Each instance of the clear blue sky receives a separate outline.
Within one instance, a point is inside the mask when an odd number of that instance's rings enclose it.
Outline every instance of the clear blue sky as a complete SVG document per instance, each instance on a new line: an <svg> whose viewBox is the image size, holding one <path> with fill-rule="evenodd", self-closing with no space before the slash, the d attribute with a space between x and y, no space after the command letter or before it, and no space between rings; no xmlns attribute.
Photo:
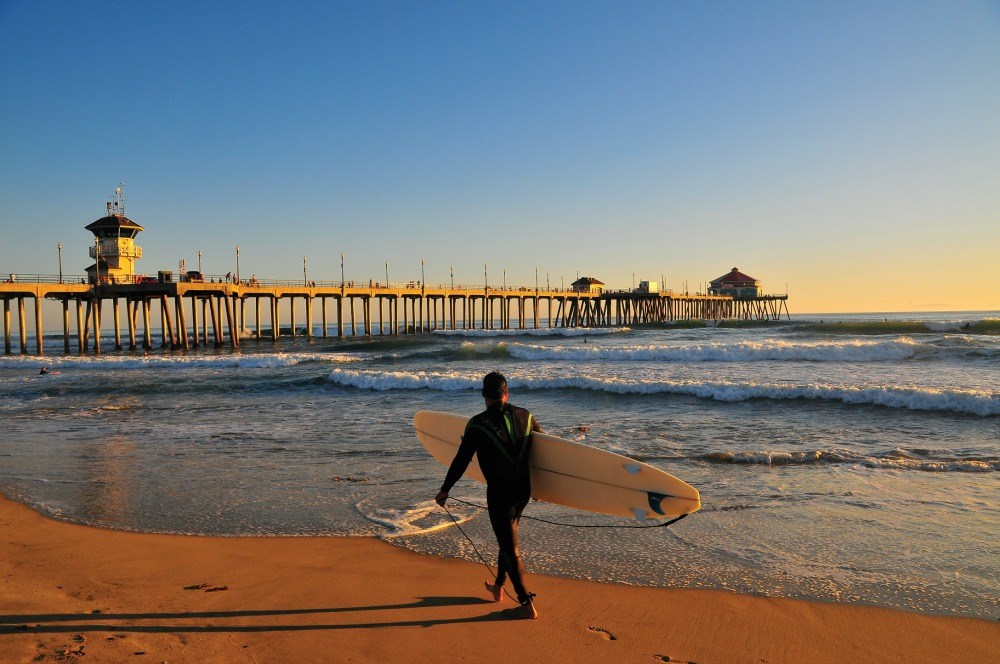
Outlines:
<svg viewBox="0 0 1000 664"><path fill-rule="evenodd" d="M176 268L179 258L194 264L201 249L206 273L233 271L239 244L242 274L295 279L307 255L311 279L339 279L339 254L345 252L348 280L383 279L387 259L392 280L419 279L423 257L428 282L446 282L453 264L457 282L480 283L486 261L492 282L534 284L535 268L570 283L579 272L620 288L665 274L668 288L700 284L737 266L779 293L790 287L792 311L1000 309L1000 2L315 2L0 2L0 273L56 273L56 242L62 242L65 272L82 273L90 240L83 226L103 215L105 202L123 180L129 217L144 226L142 272Z"/></svg>

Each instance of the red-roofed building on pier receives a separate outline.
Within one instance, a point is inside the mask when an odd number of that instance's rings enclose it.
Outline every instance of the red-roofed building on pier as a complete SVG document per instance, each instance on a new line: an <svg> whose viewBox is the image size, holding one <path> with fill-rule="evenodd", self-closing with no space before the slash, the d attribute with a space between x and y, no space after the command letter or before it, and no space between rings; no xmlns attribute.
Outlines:
<svg viewBox="0 0 1000 664"><path fill-rule="evenodd" d="M761 297L763 293L760 280L740 272L737 267L733 267L731 271L710 282L709 295L727 295L737 299L748 299Z"/></svg>

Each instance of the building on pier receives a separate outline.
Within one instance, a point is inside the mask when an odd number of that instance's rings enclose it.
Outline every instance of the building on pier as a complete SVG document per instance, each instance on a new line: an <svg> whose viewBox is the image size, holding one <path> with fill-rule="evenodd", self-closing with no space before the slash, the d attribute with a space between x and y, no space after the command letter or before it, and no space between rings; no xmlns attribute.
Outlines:
<svg viewBox="0 0 1000 664"><path fill-rule="evenodd" d="M574 281L571 285L573 291L579 293L599 294L603 293L605 284L597 279L592 277L581 277Z"/></svg>
<svg viewBox="0 0 1000 664"><path fill-rule="evenodd" d="M85 269L90 283L132 284L136 282L135 262L142 257L142 248L134 243L138 233L144 230L143 227L126 217L123 185L119 185L116 189L114 197L107 202L107 215L84 227L94 235L94 244L89 249L89 256L96 262Z"/></svg>
<svg viewBox="0 0 1000 664"><path fill-rule="evenodd" d="M739 299L757 298L762 296L763 292L760 280L740 272L736 266L730 272L710 282L709 295L723 295Z"/></svg>

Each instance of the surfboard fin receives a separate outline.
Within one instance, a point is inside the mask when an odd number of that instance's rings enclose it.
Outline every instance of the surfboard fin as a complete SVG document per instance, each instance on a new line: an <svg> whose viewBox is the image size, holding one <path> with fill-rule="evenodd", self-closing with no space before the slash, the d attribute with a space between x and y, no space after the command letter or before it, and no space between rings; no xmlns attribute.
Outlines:
<svg viewBox="0 0 1000 664"><path fill-rule="evenodd" d="M648 523L648 520L645 515L646 511L640 508L632 508L633 513L636 519L641 523Z"/></svg>
<svg viewBox="0 0 1000 664"><path fill-rule="evenodd" d="M661 503L668 496L664 494L653 492L647 492L648 503L651 509L658 514L665 515L665 513L662 508Z"/></svg>

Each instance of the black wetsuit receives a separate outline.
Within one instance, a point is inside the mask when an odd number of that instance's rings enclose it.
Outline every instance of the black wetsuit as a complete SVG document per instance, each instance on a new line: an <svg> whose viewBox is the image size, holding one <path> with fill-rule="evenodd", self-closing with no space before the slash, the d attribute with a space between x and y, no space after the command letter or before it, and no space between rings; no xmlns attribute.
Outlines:
<svg viewBox="0 0 1000 664"><path fill-rule="evenodd" d="M532 431L542 431L528 410L497 401L483 412L471 418L465 430L460 446L440 490L447 493L464 473L475 454L487 483L487 503L489 516L499 547L497 584L501 586L509 575L520 602L528 602L531 597L524 585L524 570L519 551L517 528L522 511L530 499L531 491L528 461Z"/></svg>

